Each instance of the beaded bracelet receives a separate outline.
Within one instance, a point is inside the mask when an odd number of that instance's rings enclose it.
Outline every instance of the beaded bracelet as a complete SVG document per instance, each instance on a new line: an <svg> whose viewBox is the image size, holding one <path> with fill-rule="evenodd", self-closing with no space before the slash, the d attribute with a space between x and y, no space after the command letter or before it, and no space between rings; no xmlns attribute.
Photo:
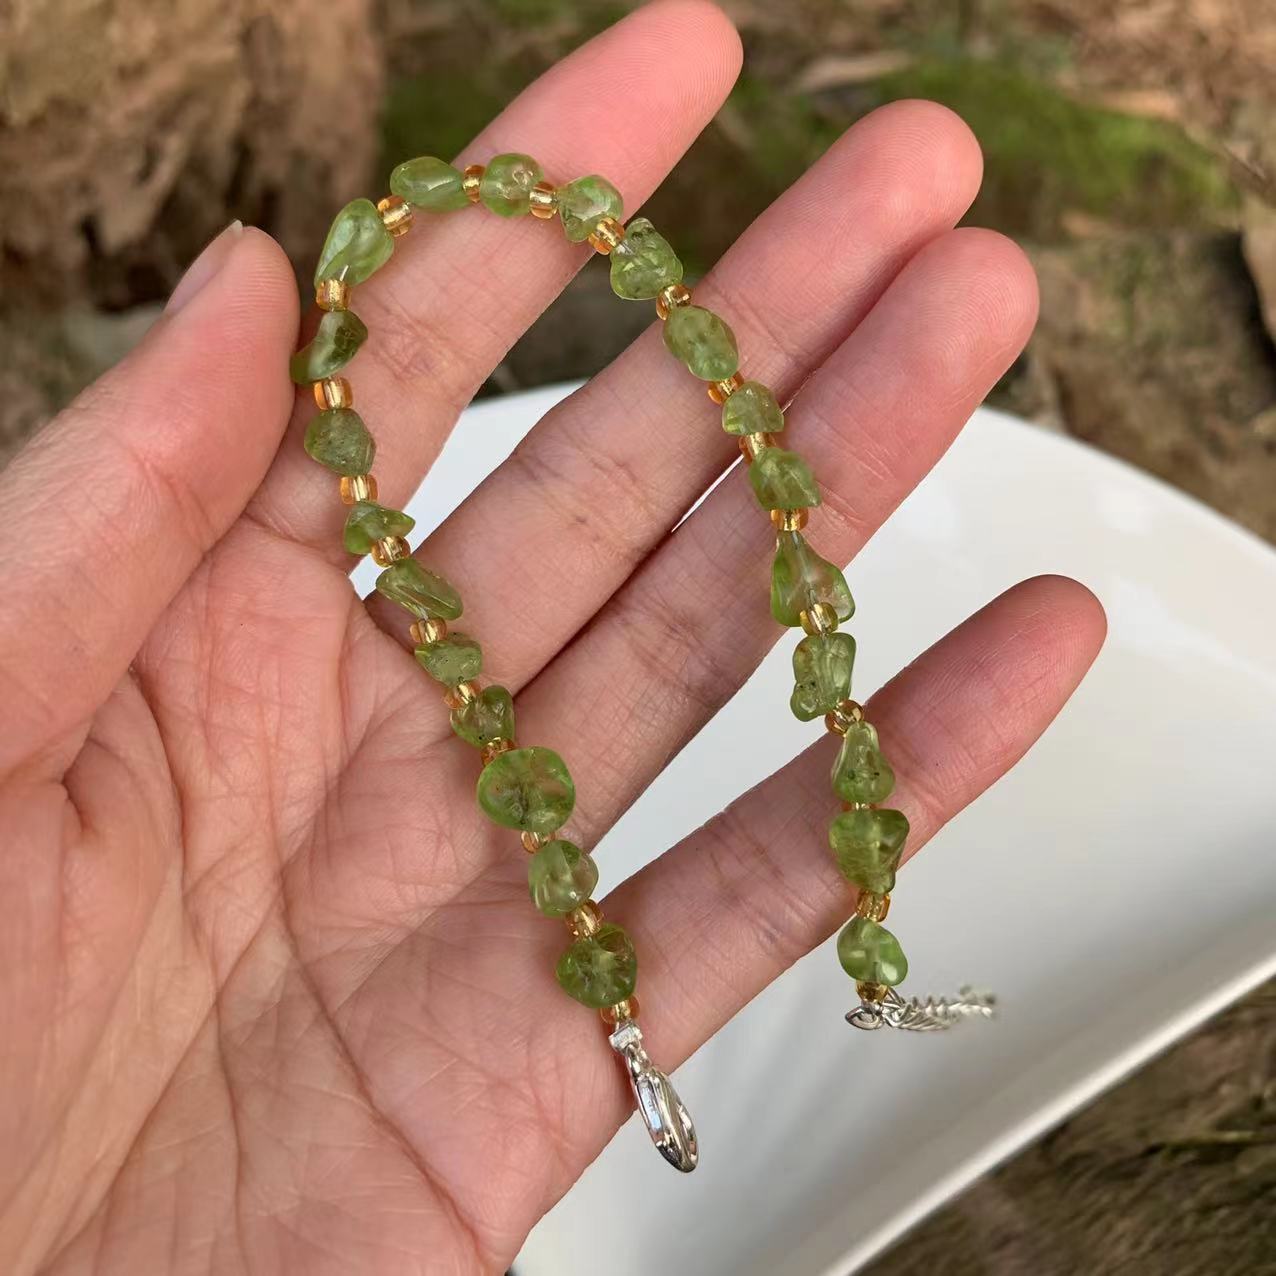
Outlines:
<svg viewBox="0 0 1276 1276"><path fill-rule="evenodd" d="M941 1029L967 1015L990 1015L993 999L963 990L962 1000L903 1001L895 990L908 971L898 939L883 926L909 826L902 812L881 807L895 783L874 729L850 694L856 641L837 627L853 615L854 603L841 570L813 550L802 533L821 493L806 461L775 442L786 421L774 395L764 384L741 378L736 337L722 317L692 303L679 258L647 218L621 225L622 197L600 176L583 176L557 188L545 181L535 159L513 152L461 171L437 158L419 157L394 168L387 199L355 199L336 215L313 276L321 319L314 339L290 361L291 378L311 385L320 411L305 432L304 447L312 458L340 476L341 501L350 507L342 540L351 554L370 554L381 569L375 589L415 617L409 629L418 663L446 688L453 732L481 751L477 803L489 820L522 833L531 900L543 914L564 919L573 939L555 966L557 982L571 997L600 1013L630 1078L637 1107L657 1148L672 1165L689 1172L698 1162L698 1146L692 1120L667 1077L647 1058L637 1020L637 952L623 928L607 921L591 895L599 876L592 855L560 835L574 808L575 787L562 757L546 747L516 747L512 695L502 685L479 686L482 652L475 639L447 628L463 611L454 586L413 559L405 538L415 520L377 503L373 438L354 408L351 386L339 373L366 340L368 330L350 308L351 287L367 279L391 258L395 239L409 231L416 209L441 213L479 203L500 216L559 217L567 239L610 256L611 288L624 300L654 300L666 347L706 386L728 434L739 439L754 495L777 529L770 595L771 613L781 625L805 630L793 656L792 712L803 722L823 716L828 730L842 738L831 781L844 809L830 824L829 844L840 870L857 891L855 914L837 938L839 961L857 986L860 1002L845 1018L857 1028Z"/></svg>

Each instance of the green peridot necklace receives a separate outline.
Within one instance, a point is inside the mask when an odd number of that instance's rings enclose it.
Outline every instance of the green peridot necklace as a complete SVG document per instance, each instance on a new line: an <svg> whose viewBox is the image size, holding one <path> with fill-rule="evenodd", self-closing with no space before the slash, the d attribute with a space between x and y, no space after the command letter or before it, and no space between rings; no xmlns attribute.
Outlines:
<svg viewBox="0 0 1276 1276"><path fill-rule="evenodd" d="M727 433L738 438L755 496L776 527L777 545L771 573L770 610L779 624L805 630L793 656L792 712L803 722L819 718L842 740L831 783L844 808L830 823L829 844L840 871L857 890L854 915L837 938L838 955L861 1000L845 1017L855 1027L933 1030L992 1012L992 998L963 991L961 1000L904 1001L895 990L909 968L898 939L883 926L909 826L902 812L881 806L894 788L894 775L880 748L877 733L850 696L855 640L838 629L855 608L842 571L813 551L802 532L821 492L805 460L776 444L786 419L770 389L741 377L735 335L722 317L693 304L675 251L644 217L621 225L622 200L614 186L599 176L584 176L557 188L546 182L535 159L507 153L462 172L435 157L416 158L398 166L390 176L391 195L377 204L358 198L341 210L328 233L315 274L316 301L323 313L314 339L293 357L289 371L297 384L312 384L319 412L306 431L304 445L310 457L340 476L340 499L351 507L342 537L347 551L371 555L382 569L375 588L411 614L415 657L427 673L445 686L453 732L481 752L477 804L491 821L522 833L531 899L541 913L564 920L573 939L556 964L556 979L569 996L600 1013L628 1073L639 1111L661 1155L683 1172L695 1168L699 1150L691 1118L671 1084L646 1054L638 1025L637 954L623 927L606 921L591 895L599 875L592 855L560 835L575 806L575 787L564 760L550 748L515 745L513 697L505 687L478 685L483 656L478 641L447 627L462 614L461 597L451 584L416 560L404 538L415 523L407 514L377 504L373 438L355 410L350 382L337 374L359 350L369 332L350 307L351 290L390 260L396 238L410 230L415 209L441 213L479 203L502 216L559 217L567 238L610 256L610 286L624 300L654 300L666 347L707 387Z"/></svg>

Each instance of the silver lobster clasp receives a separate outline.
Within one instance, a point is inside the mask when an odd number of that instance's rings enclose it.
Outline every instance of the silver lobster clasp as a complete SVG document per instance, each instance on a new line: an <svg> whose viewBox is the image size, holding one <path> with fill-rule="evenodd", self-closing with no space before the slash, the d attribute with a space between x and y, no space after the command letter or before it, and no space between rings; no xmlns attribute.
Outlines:
<svg viewBox="0 0 1276 1276"><path fill-rule="evenodd" d="M641 1030L635 1020L627 1019L619 1023L609 1037L609 1044L623 1060L630 1079L637 1107L653 1143L665 1160L682 1172L691 1172L698 1163L698 1143L692 1119L667 1076L654 1066L644 1047Z"/></svg>

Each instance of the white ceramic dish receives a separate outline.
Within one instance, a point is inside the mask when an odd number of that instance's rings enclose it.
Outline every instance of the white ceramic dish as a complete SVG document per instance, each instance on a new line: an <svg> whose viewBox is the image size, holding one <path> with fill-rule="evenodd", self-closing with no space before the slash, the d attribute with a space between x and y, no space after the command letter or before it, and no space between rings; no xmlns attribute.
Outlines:
<svg viewBox="0 0 1276 1276"><path fill-rule="evenodd" d="M1276 969L1276 552L1162 484L1087 448L989 411L980 411L944 461L853 564L858 689L865 694L952 626L1020 577L1062 571L1088 583L1106 604L1112 630L1105 650L1077 697L1029 757L905 869L894 915L910 956L912 991L951 991L965 978L998 992L1003 1012L995 1024L971 1024L934 1038L856 1033L841 1020L853 994L828 945L801 962L688 1062L675 1078L698 1121L701 1167L688 1179L663 1166L632 1121L528 1240L514 1267L518 1276L592 1276L604 1257L609 1276L832 1276L851 1272L961 1187ZM781 643L737 697L691 743L606 839L599 857L607 889L799 751L815 732L787 715L789 643ZM570 387L555 387L473 406L410 508L424 532L436 525Z"/></svg>

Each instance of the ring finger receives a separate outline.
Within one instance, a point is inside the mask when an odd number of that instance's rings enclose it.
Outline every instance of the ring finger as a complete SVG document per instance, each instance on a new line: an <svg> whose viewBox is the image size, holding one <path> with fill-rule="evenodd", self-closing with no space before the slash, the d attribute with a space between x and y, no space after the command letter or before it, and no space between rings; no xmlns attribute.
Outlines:
<svg viewBox="0 0 1276 1276"><path fill-rule="evenodd" d="M518 706L520 739L557 744L572 766L580 793L572 828L589 842L601 836L692 734L736 691L781 634L767 605L768 571L775 544L774 529L742 473L729 475L612 599L585 633L521 693ZM870 314L801 389L782 439L806 458L821 481L824 504L812 511L808 537L820 554L846 564L930 468L1024 343L1036 313L1035 277L1021 251L1001 236L981 230L956 230L930 244L905 267ZM704 433L720 432L706 403L699 419Z"/></svg>

